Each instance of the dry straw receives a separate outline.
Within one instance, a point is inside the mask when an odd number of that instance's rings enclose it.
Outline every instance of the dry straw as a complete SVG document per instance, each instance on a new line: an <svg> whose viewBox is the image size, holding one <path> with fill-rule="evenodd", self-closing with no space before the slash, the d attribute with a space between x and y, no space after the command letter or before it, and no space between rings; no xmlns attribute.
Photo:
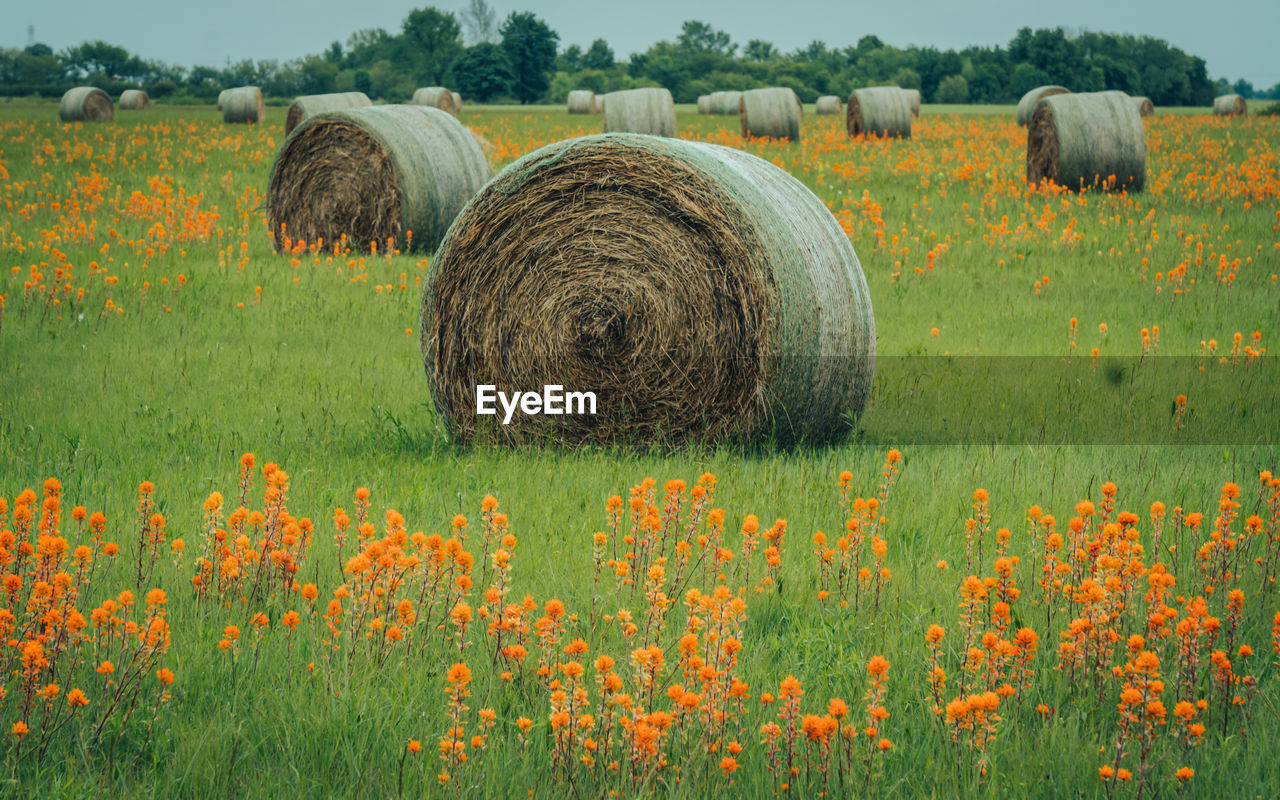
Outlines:
<svg viewBox="0 0 1280 800"><path fill-rule="evenodd" d="M122 110L140 110L150 108L151 104L150 98L145 91L133 89L122 91L119 101L119 108Z"/></svg>
<svg viewBox="0 0 1280 800"><path fill-rule="evenodd" d="M1144 96L1130 98L1139 112L1140 116L1145 117L1152 115L1154 112L1154 104L1150 99Z"/></svg>
<svg viewBox="0 0 1280 800"><path fill-rule="evenodd" d="M219 93L217 100L217 110L222 111L224 106L225 100L228 94L232 90L226 89L222 89Z"/></svg>
<svg viewBox="0 0 1280 800"><path fill-rule="evenodd" d="M848 100L846 108L846 125L849 136L864 134L886 137L910 138L912 119L908 96L899 87L885 86L860 89L855 90Z"/></svg>
<svg viewBox="0 0 1280 800"><path fill-rule="evenodd" d="M462 443L491 435L501 442L636 443L764 439L824 441L840 438L866 403L874 367L875 328L867 285L849 240L824 204L788 173L755 156L709 143L625 134L604 134L556 142L524 157L495 177L460 214L435 256L424 295L421 325L424 364L434 402L451 434ZM598 395L595 416L517 416L506 426L476 414L476 384L495 384L501 392L536 391L549 384Z"/></svg>
<svg viewBox="0 0 1280 800"><path fill-rule="evenodd" d="M915 89L903 89L907 96L910 110L913 116L920 116L922 98L920 90Z"/></svg>
<svg viewBox="0 0 1280 800"><path fill-rule="evenodd" d="M362 92L339 93L299 96L290 106L287 113L284 132L288 134L304 120L321 113L352 108L366 107L372 105L370 99Z"/></svg>
<svg viewBox="0 0 1280 800"><path fill-rule="evenodd" d="M816 113L820 115L839 115L843 109L840 97L829 95L819 97L816 103Z"/></svg>
<svg viewBox="0 0 1280 800"><path fill-rule="evenodd" d="M710 113L717 115L735 115L739 114L741 96L742 92L738 91L721 91L712 93L709 97Z"/></svg>
<svg viewBox="0 0 1280 800"><path fill-rule="evenodd" d="M1018 103L1016 111L1016 124L1024 126L1028 124L1039 100L1046 97L1062 94L1069 94L1070 90L1062 86L1054 85L1048 85L1035 88L1025 93Z"/></svg>
<svg viewBox="0 0 1280 800"><path fill-rule="evenodd" d="M1027 180L1034 184L1046 179L1073 190L1095 187L1110 190L1142 191L1145 182L1146 166L1145 133L1140 113L1130 97L1122 92L1110 91L1101 93L1058 94L1043 98L1036 107L1028 127L1027 152Z"/></svg>
<svg viewBox="0 0 1280 800"><path fill-rule="evenodd" d="M417 105L434 107L455 115L460 110L454 99L453 93L445 87L426 87L417 89L414 93L410 102L413 105Z"/></svg>
<svg viewBox="0 0 1280 800"><path fill-rule="evenodd" d="M463 107L463 102L462 97L459 92L453 91L451 93L454 103L455 109L455 113L459 113Z"/></svg>
<svg viewBox="0 0 1280 800"><path fill-rule="evenodd" d="M588 90L576 90L568 92L567 103L567 109L569 114L587 114L594 113L595 107L595 96L593 92Z"/></svg>
<svg viewBox="0 0 1280 800"><path fill-rule="evenodd" d="M114 107L111 99L103 90L95 87L75 87L64 93L59 105L59 116L63 122L81 121L112 121L114 117Z"/></svg>
<svg viewBox="0 0 1280 800"><path fill-rule="evenodd" d="M674 104L670 92L664 88L643 88L609 93L603 116L603 132L608 133L620 132L649 134L674 138L676 129Z"/></svg>
<svg viewBox="0 0 1280 800"><path fill-rule="evenodd" d="M461 208L492 175L487 159L472 132L448 113L432 107L387 104L325 113L306 119L288 136L273 166L268 187L268 220L279 246L283 237L331 246L345 233L349 245L361 251L385 247L389 238L400 250L434 248Z"/></svg>
<svg viewBox="0 0 1280 800"><path fill-rule="evenodd" d="M711 109L710 101L711 99L710 95L702 95L697 98L697 112L700 114L709 114Z"/></svg>
<svg viewBox="0 0 1280 800"><path fill-rule="evenodd" d="M246 86L227 90L224 95L222 102L222 109L224 122L231 123L251 123L255 124L263 122L265 118L265 107L261 90L256 86Z"/></svg>
<svg viewBox="0 0 1280 800"><path fill-rule="evenodd" d="M1214 115L1234 116L1247 114L1247 103L1241 95L1232 93L1216 97L1213 104L1213 111Z"/></svg>
<svg viewBox="0 0 1280 800"><path fill-rule="evenodd" d="M792 89L783 87L750 90L742 93L739 112L742 137L747 138L767 137L797 141L801 138L802 110L798 96Z"/></svg>

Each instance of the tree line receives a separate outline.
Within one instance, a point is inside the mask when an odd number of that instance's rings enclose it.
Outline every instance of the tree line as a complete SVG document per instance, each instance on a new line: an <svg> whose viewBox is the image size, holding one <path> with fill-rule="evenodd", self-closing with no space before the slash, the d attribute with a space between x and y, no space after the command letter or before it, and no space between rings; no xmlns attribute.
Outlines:
<svg viewBox="0 0 1280 800"><path fill-rule="evenodd" d="M531 12L513 12L500 22L485 0L473 0L460 14L429 7L410 11L397 32L365 28L313 55L289 61L246 60L221 67L183 67L145 59L103 41L87 42L56 53L44 43L0 51L0 95L58 95L73 85L91 84L115 93L126 88L145 88L153 98L182 102L206 102L224 88L258 84L270 98L355 90L392 102L406 100L419 85L445 85L476 102L562 103L571 89L588 89L598 93L649 86L668 87L677 102L688 103L714 91L788 85L807 103L828 94L844 97L857 88L888 83L920 90L926 103L1010 103L1035 86L1060 82L1075 91L1121 90L1163 106L1206 106L1218 94L1234 91L1246 96L1280 98L1280 83L1262 92L1245 81L1210 80L1204 60L1154 37L1090 32L1070 34L1062 28L1020 29L1007 46L975 46L957 50L890 46L872 34L838 48L817 40L789 54L760 38L738 45L727 34L702 21L686 21L674 41L662 41L620 60L604 38L560 48L560 36Z"/></svg>

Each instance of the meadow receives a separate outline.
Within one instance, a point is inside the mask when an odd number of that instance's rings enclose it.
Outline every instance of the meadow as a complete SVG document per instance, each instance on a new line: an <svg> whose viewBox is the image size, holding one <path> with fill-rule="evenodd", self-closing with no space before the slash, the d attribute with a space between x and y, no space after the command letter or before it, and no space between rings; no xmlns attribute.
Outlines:
<svg viewBox="0 0 1280 800"><path fill-rule="evenodd" d="M1127 196L1025 186L1025 131L991 108L926 108L909 141L849 140L840 118L805 115L803 142L742 141L735 118L679 114L679 134L746 149L787 169L826 202L853 242L870 286L887 377L847 444L826 448L510 450L450 443L425 388L417 324L429 253L274 252L263 217L267 175L283 136L283 108L259 126L225 126L210 107L119 112L112 125L59 124L54 105L0 105L0 576L2 793L14 796L815 796L823 793L953 797L1269 796L1280 781L1280 479L1273 348L1280 325L1280 128L1274 118L1163 114L1148 118L1147 192ZM598 119L547 108L466 108L459 118L487 140L495 169L545 143L598 130ZM906 383L894 362L956 366L947 426L927 415L898 420ZM1167 366L1122 413L1091 381L1109 360ZM1010 401L988 387L1035 383L1067 363L1097 403L1086 413L1059 389ZM1209 374L1218 396L1181 389ZM1039 419L1059 423L1052 437L1037 435Z"/></svg>

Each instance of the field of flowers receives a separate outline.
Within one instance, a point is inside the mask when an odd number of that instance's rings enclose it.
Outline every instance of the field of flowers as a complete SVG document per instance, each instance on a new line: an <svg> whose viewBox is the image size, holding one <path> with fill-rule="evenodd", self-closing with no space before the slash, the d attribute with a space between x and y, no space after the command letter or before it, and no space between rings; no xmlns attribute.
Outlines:
<svg viewBox="0 0 1280 800"><path fill-rule="evenodd" d="M0 105L0 723L4 793L19 796L824 796L1271 796L1280 778L1280 445L1276 436L1204 438L1251 415L1274 419L1273 344L1280 325L1280 127L1271 118L1148 117L1148 191L1130 196L1028 188L1023 178L1024 133L1010 115L925 112L909 141L848 140L839 118L807 116L803 143L741 140L735 119L680 113L681 135L743 148L788 169L827 203L856 248L872 293L881 356L1028 358L1026 364L1171 357L1173 382L1139 438L1105 437L1119 416L1071 416L1058 440L950 443L894 421L897 398L879 396L849 443L835 448L653 452L463 449L448 443L427 395L415 325L430 257L383 246L372 255L272 241L263 219L267 172L283 137L281 109L264 126L226 126L208 109L148 110L107 125L60 125L53 106ZM547 142L595 131L598 118L507 108L465 110L460 119L489 141L495 168ZM1254 405L1225 407L1177 384L1178 369L1241 388ZM1059 411L986 398L1018 430Z"/></svg>

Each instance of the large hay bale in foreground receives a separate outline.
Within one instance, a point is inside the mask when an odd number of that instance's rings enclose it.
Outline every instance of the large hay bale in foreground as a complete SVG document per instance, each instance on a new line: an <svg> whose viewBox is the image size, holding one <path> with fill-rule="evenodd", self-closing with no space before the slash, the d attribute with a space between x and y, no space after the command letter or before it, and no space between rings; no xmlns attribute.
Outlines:
<svg viewBox="0 0 1280 800"><path fill-rule="evenodd" d="M295 99L288 109L285 125L285 134L289 133L299 124L306 119L321 113L352 108L366 107L372 105L371 100L362 92L349 92L302 96Z"/></svg>
<svg viewBox="0 0 1280 800"><path fill-rule="evenodd" d="M218 111L222 111L224 106L225 100L228 94L232 90L226 89L222 89L219 93L216 106Z"/></svg>
<svg viewBox="0 0 1280 800"><path fill-rule="evenodd" d="M921 92L916 89L904 89L903 91L906 93L910 110L913 116L920 116L922 97Z"/></svg>
<svg viewBox="0 0 1280 800"><path fill-rule="evenodd" d="M1145 182L1146 164L1145 130L1138 109L1126 93L1115 91L1097 93L1059 94L1041 98L1028 125L1027 154L1027 181L1038 184L1045 178L1073 190L1095 187L1113 190L1142 191Z"/></svg>
<svg viewBox="0 0 1280 800"><path fill-rule="evenodd" d="M1213 113L1217 115L1234 116L1247 114L1247 103L1241 95L1232 93L1216 97L1213 104Z"/></svg>
<svg viewBox="0 0 1280 800"><path fill-rule="evenodd" d="M224 122L257 124L265 121L265 107L261 90L256 86L246 86L230 89L223 93L222 108Z"/></svg>
<svg viewBox="0 0 1280 800"><path fill-rule="evenodd" d="M575 90L569 92L567 98L567 109L569 114L589 114L594 112L595 104L595 96L593 92L589 90Z"/></svg>
<svg viewBox="0 0 1280 800"><path fill-rule="evenodd" d="M73 88L64 93L59 105L59 116L63 122L81 121L112 121L114 117L114 105L105 91L96 87L85 86Z"/></svg>
<svg viewBox="0 0 1280 800"><path fill-rule="evenodd" d="M1048 85L1035 88L1025 93L1019 101L1016 111L1016 124L1024 126L1028 124L1039 100L1045 97L1061 94L1069 94L1070 90L1062 86L1054 85Z"/></svg>
<svg viewBox="0 0 1280 800"><path fill-rule="evenodd" d="M140 110L150 108L151 102L148 95L145 91L133 89L122 91L119 101L119 108L122 110Z"/></svg>
<svg viewBox="0 0 1280 800"><path fill-rule="evenodd" d="M816 113L820 115L836 115L841 113L842 109L842 104L841 100L838 96L828 95L819 97L816 103Z"/></svg>
<svg viewBox="0 0 1280 800"><path fill-rule="evenodd" d="M757 156L709 143L606 133L554 143L524 157L495 177L457 218L432 263L424 298L421 325L424 364L434 402L455 440L472 441L483 427L508 444L539 440L571 444L707 441L725 438L821 441L837 439L849 430L849 416L865 407L874 367L875 328L867 285L852 246L826 206L789 174ZM596 393L595 415L514 416L510 424L476 413L477 386L485 383L509 394L559 384L566 391Z"/></svg>
<svg viewBox="0 0 1280 800"><path fill-rule="evenodd" d="M750 90L742 93L740 104L741 133L744 138L757 137L767 137L797 141L801 137L802 107L794 90L783 87Z"/></svg>
<svg viewBox="0 0 1280 800"><path fill-rule="evenodd" d="M711 93L709 101L711 114L720 115L737 115L739 111L742 91L722 91Z"/></svg>
<svg viewBox="0 0 1280 800"><path fill-rule="evenodd" d="M912 119L908 97L904 91L893 86L858 89L853 92L846 105L846 126L849 137L864 134L887 137L910 138Z"/></svg>
<svg viewBox="0 0 1280 800"><path fill-rule="evenodd" d="M443 87L423 87L415 91L410 102L413 105L419 105L435 107L455 115L458 109L451 91Z"/></svg>
<svg viewBox="0 0 1280 800"><path fill-rule="evenodd" d="M1130 98L1134 105L1138 110L1141 117L1146 117L1154 114L1154 104L1148 97L1142 96Z"/></svg>
<svg viewBox="0 0 1280 800"><path fill-rule="evenodd" d="M697 97L696 107L699 114L710 114L710 95L702 95Z"/></svg>
<svg viewBox="0 0 1280 800"><path fill-rule="evenodd" d="M608 133L616 132L641 133L674 138L676 130L674 104L670 92L664 88L643 88L609 93L603 117L603 132Z"/></svg>
<svg viewBox="0 0 1280 800"><path fill-rule="evenodd" d="M491 176L490 165L471 131L448 113L433 107L388 104L324 113L305 120L287 138L273 166L268 187L268 222L280 245L281 232L296 241L335 243L345 233L350 247L369 252L374 241L382 249L390 238L401 251L435 248L460 209Z"/></svg>

